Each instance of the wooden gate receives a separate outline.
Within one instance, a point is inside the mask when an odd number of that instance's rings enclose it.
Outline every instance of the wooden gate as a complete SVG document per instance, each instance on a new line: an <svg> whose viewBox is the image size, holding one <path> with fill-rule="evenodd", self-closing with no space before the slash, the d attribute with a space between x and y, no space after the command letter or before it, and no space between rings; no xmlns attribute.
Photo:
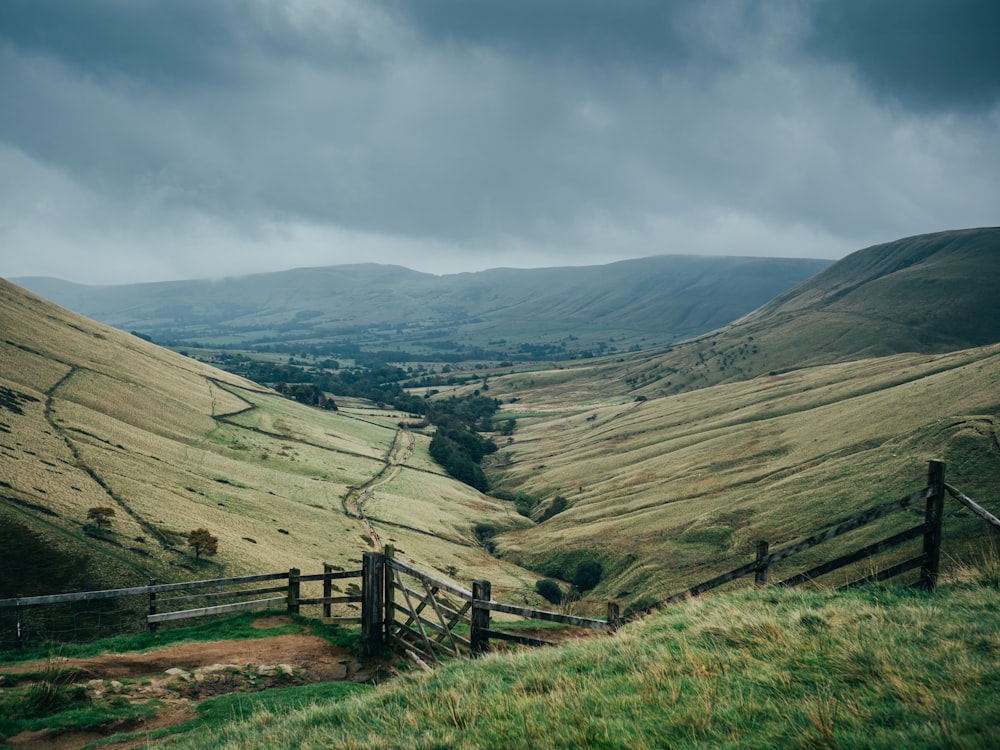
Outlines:
<svg viewBox="0 0 1000 750"><path fill-rule="evenodd" d="M387 548L385 556L385 613L386 635L390 646L401 651L418 662L439 662L441 657L472 656L476 651L472 638L474 593L469 590L421 570L394 557L391 548Z"/></svg>

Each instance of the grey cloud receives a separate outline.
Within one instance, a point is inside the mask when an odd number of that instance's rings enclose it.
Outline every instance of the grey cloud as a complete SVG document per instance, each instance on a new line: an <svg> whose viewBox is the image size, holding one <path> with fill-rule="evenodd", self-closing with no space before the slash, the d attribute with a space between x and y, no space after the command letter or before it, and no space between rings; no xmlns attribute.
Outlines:
<svg viewBox="0 0 1000 750"><path fill-rule="evenodd" d="M868 49L891 2L874 5L871 33L855 29L859 5L821 1L512 0L508 2L369 0L86 0L2 0L0 14L0 196L0 254L16 244L51 248L53 259L77 242L95 253L112 246L116 257L148 255L150 273L190 272L211 250L238 253L258 271L267 262L312 265L366 258L448 270L514 263L593 262L665 252L827 255L922 231L994 222L1000 199L1000 108L949 111L971 93L946 97L927 83L932 108L893 80L893 62ZM910 21L914 31L950 50L956 38L921 28L919 13Z"/></svg>
<svg viewBox="0 0 1000 750"><path fill-rule="evenodd" d="M993 0L840 0L818 0L815 4L812 26L803 46L805 53L823 56L851 68L881 97L909 108L928 110L952 109L990 110L1000 102L1000 4Z"/></svg>

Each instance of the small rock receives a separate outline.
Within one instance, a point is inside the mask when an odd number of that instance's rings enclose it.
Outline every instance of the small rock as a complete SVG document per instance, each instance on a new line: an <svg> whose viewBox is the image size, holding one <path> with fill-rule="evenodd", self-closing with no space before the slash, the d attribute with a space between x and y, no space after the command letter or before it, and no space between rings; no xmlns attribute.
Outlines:
<svg viewBox="0 0 1000 750"><path fill-rule="evenodd" d="M191 673L179 668L171 668L167 670L164 673L173 677L177 677L185 681L189 682L193 680Z"/></svg>
<svg viewBox="0 0 1000 750"><path fill-rule="evenodd" d="M234 664L215 664L209 666L201 667L196 671L200 673L211 673L223 671L239 671L240 667Z"/></svg>

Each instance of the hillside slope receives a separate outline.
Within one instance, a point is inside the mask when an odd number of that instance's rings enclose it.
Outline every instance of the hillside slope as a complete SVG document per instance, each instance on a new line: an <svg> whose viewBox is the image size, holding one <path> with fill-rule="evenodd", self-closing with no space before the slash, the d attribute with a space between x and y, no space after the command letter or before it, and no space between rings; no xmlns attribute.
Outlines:
<svg viewBox="0 0 1000 750"><path fill-rule="evenodd" d="M773 327L795 318L797 326L839 341L826 347L842 356L894 354L903 351L945 351L1000 342L1000 243L1000 227L942 232L911 237L859 251L776 298L744 318L743 323L763 322ZM852 339L846 329L871 328L871 335Z"/></svg>
<svg viewBox="0 0 1000 750"><path fill-rule="evenodd" d="M494 457L491 481L511 491L525 492L539 501L533 515L538 521L560 496L567 508L532 527L499 535L496 542L503 556L570 583L581 560L594 559L604 564L604 581L594 592L595 599L656 600L751 560L757 539L777 544L808 536L828 523L924 487L928 459L946 460L951 483L1000 514L1000 345L937 355L907 354L814 367L647 400L590 391L571 381L567 372L529 373L491 379L491 394L505 401L500 417L515 417L519 428ZM968 542L994 532L982 520L950 515L946 532L946 553L957 560ZM806 562L830 559L829 549ZM777 576L798 572L786 567Z"/></svg>
<svg viewBox="0 0 1000 750"><path fill-rule="evenodd" d="M514 566L495 563L476 542L471 528L484 517L508 525L506 506L444 476L427 455L428 437L397 426L401 416L348 402L338 413L308 408L253 384L62 309L0 279L0 525L4 542L0 547L0 598L72 589L144 584L150 579L186 579L300 568L315 573L324 561L350 570L372 543L347 501L360 503L380 538L421 564L439 569L470 570L469 579L487 567L501 586L530 591L534 579ZM188 531L204 526L220 539L217 557L196 561L185 543ZM87 521L89 508L110 507L116 512L110 530L102 530Z"/></svg>
<svg viewBox="0 0 1000 750"><path fill-rule="evenodd" d="M683 749L804 748L989 748L1000 744L1000 714L992 687L1000 680L1000 624L996 617L996 569L990 583L966 582L928 594L880 587L854 592L763 591L698 599L624 628L614 636L468 661L454 661L428 673L412 673L350 700L305 702L297 711L242 711L229 724L166 741L165 748L243 750L297 747L374 749L501 748L505 750L571 748Z"/></svg>
<svg viewBox="0 0 1000 750"><path fill-rule="evenodd" d="M52 279L26 278L17 282L71 309L124 330L138 330L158 341L220 342L249 341L354 342L370 348L430 348L446 342L475 346L503 347L495 341L546 343L573 341L576 347L589 347L600 340L621 350L633 345L672 341L723 325L826 267L829 261L793 259L674 256L660 256L599 266L534 269L496 269L483 272L436 276L399 267L368 264L294 270L209 281L186 281L104 287L83 286Z"/></svg>
<svg viewBox="0 0 1000 750"><path fill-rule="evenodd" d="M912 237L859 250L736 321L671 349L652 351L630 358L623 382L637 392L650 397L802 367L908 352L939 353L1000 342L1000 231L1000 227L951 231Z"/></svg>
<svg viewBox="0 0 1000 750"><path fill-rule="evenodd" d="M922 486L927 459L946 459L953 481L1000 512L1000 346L965 347L1000 340L1000 229L931 234L859 251L732 325L674 347L557 369L490 378L491 394L505 401L501 415L517 419L515 438L494 457L493 479L500 487L534 496L536 521L563 503L567 508L532 528L501 535L496 542L504 555L569 582L580 559L602 560L608 578L595 595L634 601L668 594L746 560L758 538L776 543L807 535L823 524ZM967 529L956 521L954 554L960 556L968 534L988 533L973 523Z"/></svg>

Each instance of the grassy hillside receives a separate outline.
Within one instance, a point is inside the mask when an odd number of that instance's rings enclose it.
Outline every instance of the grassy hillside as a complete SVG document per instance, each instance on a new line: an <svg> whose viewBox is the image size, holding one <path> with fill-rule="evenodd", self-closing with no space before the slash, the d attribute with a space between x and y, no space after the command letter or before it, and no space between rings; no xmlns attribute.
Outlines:
<svg viewBox="0 0 1000 750"><path fill-rule="evenodd" d="M514 439L496 454L495 481L538 498L537 519L558 495L566 499L568 508L532 528L505 533L496 540L503 556L569 581L575 564L584 556L601 560L606 580L595 590L595 598L630 600L666 595L749 560L757 539L779 543L810 535L818 527L923 487L929 458L947 460L950 483L1000 513L1000 347L994 346L942 355L901 355L812 368L643 401L577 390L565 383L544 385L545 373L492 380L491 392L507 402L500 413L518 418ZM948 517L944 541L949 554L960 558L966 541L990 532L978 518Z"/></svg>
<svg viewBox="0 0 1000 750"><path fill-rule="evenodd" d="M971 581L949 585L932 594L880 587L849 593L768 590L696 600L631 625L615 635L554 648L448 664L429 674L408 675L371 692L336 701L304 702L298 710L260 710L248 718L234 716L231 723L165 743L170 748L475 748L697 748L796 747L826 748L995 747L1000 741L1000 711L994 697L1000 681L1000 627L996 618L997 570L994 566Z"/></svg>
<svg viewBox="0 0 1000 750"><path fill-rule="evenodd" d="M455 351L455 345L486 347L502 356L517 353L519 345L561 344L570 351L591 350L600 342L615 351L676 340L723 325L828 266L827 260L662 256L598 266L539 269L497 269L476 273L435 276L398 267L369 264L295 270L210 281L188 281L92 288L51 279L21 279L19 283L73 310L125 330L143 332L158 341L181 341L215 344L250 342L354 343L370 350L402 348L414 352Z"/></svg>
<svg viewBox="0 0 1000 750"><path fill-rule="evenodd" d="M245 381L64 310L5 281L0 281L0 481L1 597L130 584L298 568L315 572L325 562L351 569L372 543L360 522L345 512L345 502L363 487L371 488L362 507L383 541L392 541L405 557L444 572L452 567L469 579L486 571L504 589L531 593L534 578L513 565L492 560L475 540L473 526L486 518L502 526L519 524L504 504L445 477L427 456L428 437L399 427L400 415L346 402L338 413L308 408ZM185 542L188 531L204 526L220 539L218 556L196 562ZM107 506L116 512L110 529L102 530L87 519L88 509ZM413 512L435 498L434 516Z"/></svg>
<svg viewBox="0 0 1000 750"><path fill-rule="evenodd" d="M534 527L501 535L495 542L503 555L568 582L580 559L596 559L604 564L605 580L593 596L633 602L660 597L746 561L758 538L777 543L808 535L819 526L923 486L927 459L948 461L950 481L998 512L1000 508L1000 349L996 345L951 351L949 345L999 341L1000 230L972 230L913 238L859 251L735 324L669 350L601 360L573 367L490 378L491 395L506 402L498 418L516 417L519 429L494 458L493 481L510 491L527 493L538 501L532 517L541 520L559 496L567 508ZM960 556L968 536L986 533L981 523L955 516L945 534L950 554Z"/></svg>
<svg viewBox="0 0 1000 750"><path fill-rule="evenodd" d="M729 325L679 345L631 356L614 376L624 389L649 396L673 393L808 366L909 352L940 353L1000 342L1000 227L943 232L907 238L857 251Z"/></svg>

